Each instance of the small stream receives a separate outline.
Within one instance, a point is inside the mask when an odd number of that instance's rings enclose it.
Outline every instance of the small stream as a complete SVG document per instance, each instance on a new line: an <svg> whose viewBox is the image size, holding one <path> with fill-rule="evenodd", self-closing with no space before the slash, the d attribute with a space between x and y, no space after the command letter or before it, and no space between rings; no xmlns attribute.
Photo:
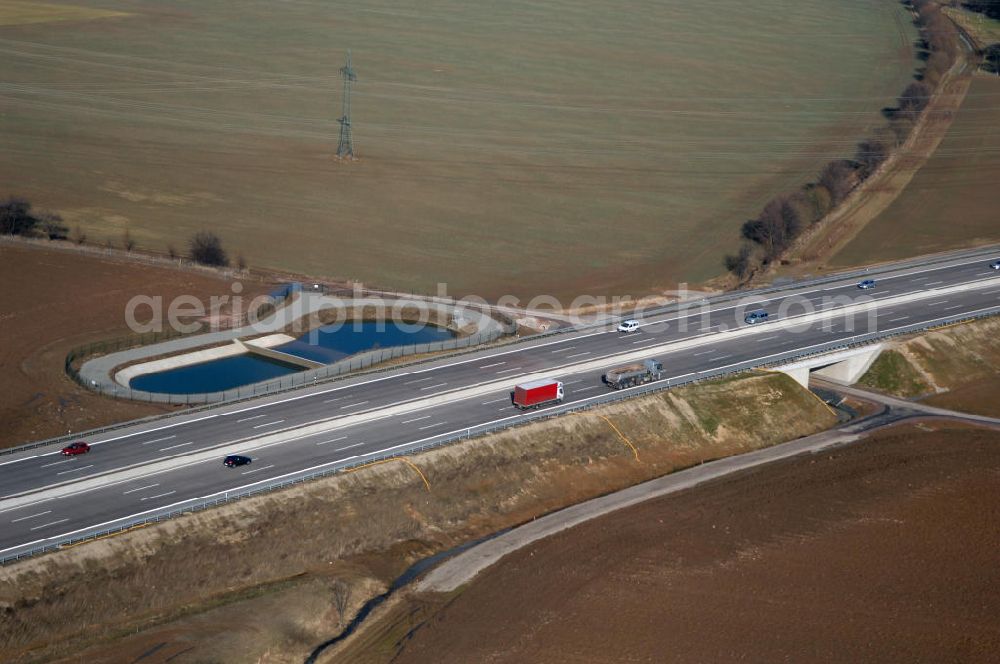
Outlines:
<svg viewBox="0 0 1000 664"><path fill-rule="evenodd" d="M414 563L395 579L384 593L372 598L365 603L344 630L338 635L319 644L305 660L305 664L314 664L323 651L345 639L353 633L375 608L379 606L395 592L409 584L424 572L446 559L459 554L483 542L490 540L503 534L511 529L507 528L421 559Z"/></svg>

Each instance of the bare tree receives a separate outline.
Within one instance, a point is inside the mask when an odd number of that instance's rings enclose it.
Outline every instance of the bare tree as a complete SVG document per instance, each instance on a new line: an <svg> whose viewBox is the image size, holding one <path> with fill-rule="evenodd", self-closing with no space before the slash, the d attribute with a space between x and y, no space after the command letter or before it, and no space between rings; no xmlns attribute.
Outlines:
<svg viewBox="0 0 1000 664"><path fill-rule="evenodd" d="M190 241L190 256L193 261L201 264L213 266L228 266L229 262L227 255L218 236L211 232L207 231L200 231L193 236Z"/></svg>
<svg viewBox="0 0 1000 664"><path fill-rule="evenodd" d="M74 229L73 234L73 240L76 244L81 245L85 244L87 240L87 235L78 224Z"/></svg>
<svg viewBox="0 0 1000 664"><path fill-rule="evenodd" d="M170 259L175 260L179 259L179 255L175 245L171 244L167 244L167 253Z"/></svg>
<svg viewBox="0 0 1000 664"><path fill-rule="evenodd" d="M842 202L853 189L856 183L856 174L852 162L845 160L837 160L828 163L824 168L820 176L819 183L829 191L834 206Z"/></svg>
<svg viewBox="0 0 1000 664"><path fill-rule="evenodd" d="M136 243L132 237L128 228L126 228L123 233L122 242L124 248L127 252L131 252L135 247Z"/></svg>
<svg viewBox="0 0 1000 664"><path fill-rule="evenodd" d="M855 159L860 165L859 174L862 178L866 179L872 175L884 161L888 158L890 150L889 146L881 139L876 137L864 140L858 144Z"/></svg>
<svg viewBox="0 0 1000 664"><path fill-rule="evenodd" d="M754 268L754 263L751 245L744 243L740 248L737 254L730 254L725 256L724 262L725 268L741 280L749 276L752 272Z"/></svg>
<svg viewBox="0 0 1000 664"><path fill-rule="evenodd" d="M29 236L34 234L36 225L38 221L37 217L31 213L31 203L23 199L11 196L0 204L0 233L4 234Z"/></svg>
<svg viewBox="0 0 1000 664"><path fill-rule="evenodd" d="M68 227L64 224L61 216L55 212L43 211L37 215L38 231L45 237L51 240L64 240L68 239L69 231Z"/></svg>
<svg viewBox="0 0 1000 664"><path fill-rule="evenodd" d="M804 188L805 197L810 209L812 222L816 222L823 218L832 208L832 197L829 191L824 187L817 183L811 183Z"/></svg>
<svg viewBox="0 0 1000 664"><path fill-rule="evenodd" d="M339 624L343 624L345 619L345 614L349 604L351 595L351 586L342 580L338 578L332 585L331 590L333 597L335 607L338 613L338 620Z"/></svg>
<svg viewBox="0 0 1000 664"><path fill-rule="evenodd" d="M917 81L908 85L898 99L899 110L894 115L914 123L920 114L927 105L932 91L929 85L922 81Z"/></svg>
<svg viewBox="0 0 1000 664"><path fill-rule="evenodd" d="M237 268L242 272L246 270L248 266L245 258L242 253L238 253L236 260Z"/></svg>
<svg viewBox="0 0 1000 664"><path fill-rule="evenodd" d="M803 188L787 196L785 204L794 214L798 220L800 226L807 226L816 220L814 212L813 203L810 197L810 187L803 187ZM800 228L796 230L796 236L802 229Z"/></svg>

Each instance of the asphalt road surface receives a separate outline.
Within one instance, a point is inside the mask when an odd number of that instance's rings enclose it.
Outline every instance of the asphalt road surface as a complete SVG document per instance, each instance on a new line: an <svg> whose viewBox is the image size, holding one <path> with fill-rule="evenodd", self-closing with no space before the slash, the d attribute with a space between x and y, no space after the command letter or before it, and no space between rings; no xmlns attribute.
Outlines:
<svg viewBox="0 0 1000 664"><path fill-rule="evenodd" d="M728 301L642 320L640 331L624 336L611 327L580 330L371 375L305 388L268 397L128 426L89 438L91 453L64 458L56 445L0 456L0 556L10 556L47 541L54 541L209 496L320 468L333 468L417 446L487 423L507 424L524 417L511 403L511 386L523 377L543 375L565 382L567 404L590 401L610 390L600 380L605 370L635 356L657 357L664 364L669 380L687 379L697 374L749 362L765 365L781 354L811 349L873 331L886 334L913 324L934 322L1000 307L1000 273L988 267L997 257L971 253L944 263L871 273L878 287L863 292L854 278L834 283L799 283L746 302ZM253 464L236 468L223 467L223 455L239 451L253 457ZM769 312L771 320L746 331L745 312L760 308Z"/></svg>

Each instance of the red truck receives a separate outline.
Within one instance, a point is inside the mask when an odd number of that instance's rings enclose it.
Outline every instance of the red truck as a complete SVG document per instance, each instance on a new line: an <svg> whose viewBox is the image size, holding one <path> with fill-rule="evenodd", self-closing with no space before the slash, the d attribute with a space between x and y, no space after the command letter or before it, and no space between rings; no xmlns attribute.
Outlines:
<svg viewBox="0 0 1000 664"><path fill-rule="evenodd" d="M563 401L564 391L562 382L548 379L542 379L514 386L513 402L515 406L523 410L540 407L552 403L559 403Z"/></svg>

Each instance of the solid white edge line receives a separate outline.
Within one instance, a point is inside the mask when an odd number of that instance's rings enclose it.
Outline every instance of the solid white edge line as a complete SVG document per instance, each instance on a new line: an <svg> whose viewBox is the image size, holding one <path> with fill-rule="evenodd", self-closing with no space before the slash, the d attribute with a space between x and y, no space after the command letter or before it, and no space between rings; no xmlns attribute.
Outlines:
<svg viewBox="0 0 1000 664"><path fill-rule="evenodd" d="M475 361L482 361L509 354L587 338L601 334L613 333L613 330L602 330L596 332L510 350L417 371L399 373L321 390L316 390L275 401L249 406L245 408L215 413L200 417L110 438L94 441L90 445L97 445L209 419L233 415L338 391L413 374L417 374ZM965 261L936 266L920 270L910 271L878 277L882 281L907 277L923 273L958 268L984 261L982 257ZM717 308L711 308L707 311L671 318L650 320L642 324L659 324L696 316L711 315L715 313L737 308L740 304ZM837 288L832 287L827 289L819 288L754 301L755 305ZM855 278L844 277L846 281L841 287L856 283ZM19 462L26 459L19 459L2 465ZM43 456L59 452L52 452L36 456ZM906 271L910 268L899 268Z"/></svg>
<svg viewBox="0 0 1000 664"><path fill-rule="evenodd" d="M271 482L293 476L311 472L353 459L378 454L405 446L417 444L470 429L471 427L459 429L361 455L356 455L280 475L237 487L198 497L191 498L168 505L124 516L111 520L76 529L62 534L36 540L1 549L0 554L20 548L24 548L50 540L62 539L85 531L99 528L177 506L196 501L202 501L232 492L241 491L265 482ZM761 361L784 354L781 352L714 368L711 372L753 362L766 363ZM520 413L508 417L476 425L478 427L487 426L519 417ZM966 312L970 315L994 309L996 307L987 307ZM799 348L803 350L825 345L830 342L823 342ZM704 372L688 373L666 379L668 381ZM924 322L930 324L948 319L950 317L941 317ZM600 397L596 396L572 402L570 403L581 403ZM889 332L902 329L908 326L900 326L884 331ZM622 392L637 388L625 388ZM540 413L549 409L540 409Z"/></svg>
<svg viewBox="0 0 1000 664"><path fill-rule="evenodd" d="M493 380L486 380L478 383L470 384L449 392L442 393L440 396L463 390L471 389L494 382ZM565 369L579 364L579 362L572 362L559 366L550 368L547 372L553 375L558 375L561 370L565 375ZM669 344L689 342L698 339L715 336L709 333L707 334L697 335L676 341L677 342L666 342ZM414 399L398 402L392 406L399 406L417 402L425 397L415 397ZM339 419L339 417L335 416L322 420L316 420L310 423L310 425L315 425L333 421ZM380 406L366 411L362 411L352 414L355 415L361 415L369 413L376 413L386 407ZM609 355L603 356L595 358L591 358L590 362L599 361L605 359L609 359L622 353L616 352ZM975 284L980 282L980 280L977 279L966 282L962 282L949 288L956 288L970 284ZM686 350L686 348L672 350L668 348L656 352L661 352L665 354ZM377 416L377 414L368 421L376 421L392 417L392 415ZM341 409L354 407L369 402L365 401L340 407ZM782 321L787 321L813 314L800 314L800 315L782 319ZM301 439L299 438L292 438L280 443L272 443L268 445L281 444L285 442L291 442ZM878 305L871 300L859 304L875 305L875 309L877 309ZM832 312L823 312L830 314L828 319L832 319L836 318L837 314L831 311ZM230 443L223 443L221 444L214 447L223 447ZM916 293L897 296L900 297L905 297L916 294ZM36 491L38 492L43 491L50 487L45 487ZM984 284L980 287L992 287L992 284L988 285ZM155 471L154 473L150 473L150 475L159 473L164 471ZM297 426L287 430L290 431L300 427ZM976 311L982 311L990 308L988 306L987 308L978 310ZM918 293L922 292L925 293L928 291L918 291ZM348 427L353 426L358 426L356 425L348 425ZM457 399L454 401L459 401L463 399ZM281 430L275 433L282 433ZM30 504L37 504L37 502L33 503L27 503ZM735 330L741 328L733 328ZM822 342L826 344L830 342ZM933 320L940 320L938 319L930 319ZM113 470L111 472L118 472Z"/></svg>
<svg viewBox="0 0 1000 664"><path fill-rule="evenodd" d="M26 461L32 459L38 458L41 456L49 456L47 455L34 455L30 456L17 459L0 463L0 466Z"/></svg>
<svg viewBox="0 0 1000 664"><path fill-rule="evenodd" d="M965 282L963 282L947 287L950 288L954 288L966 285L980 282L979 278ZM707 334L703 335L699 335L682 340L680 341L688 341L699 338L711 336L712 335ZM475 384L463 387L462 389L470 389L489 382L491 381L485 381L487 382ZM572 365L565 365L562 367L554 367L550 370L554 372ZM898 296L903 297L909 295L915 294L919 292L928 292L926 291L915 291L914 293L902 294ZM299 398L303 398L306 396L312 396L310 395L304 395L290 399L284 400L285 401L289 401L294 400ZM338 418L330 418L327 420L320 420L313 423L314 424L322 423L322 422L336 419ZM662 351L663 353L678 352L667 349ZM353 404L350 406L345 407L352 407L358 405L362 405L367 402L362 402L358 404ZM293 438L289 440L283 442L291 442L299 439L297 438ZM150 473L149 477L150 476L159 472L166 472L164 471L158 471L158 472ZM940 318L938 319L931 319L928 323L932 322L936 320L941 320ZM797 317L791 317L783 320L791 320ZM984 311L990 307L984 308L986 309L974 310L977 311ZM348 385L337 389L347 389ZM992 287L992 284L988 285L990 286L984 285L981 287ZM399 402L401 403L396 405L402 405L408 402ZM603 357L599 358L594 358L598 360L602 359L606 359ZM380 379L376 380L383 380L389 378L387 377ZM385 418L374 418L374 420L383 419ZM106 486L113 486L113 484L107 484ZM202 419L210 419L208 418L199 418ZM604 356L607 357L614 357L613 356ZM37 503L28 503L31 504L38 504ZM368 381L371 382L377 382L375 381ZM735 308L734 306L729 308ZM806 313L801 315L807 315ZM587 336L593 336L592 334ZM822 343L828 343L827 341ZM409 401L415 401L414 399ZM368 412L374 412L373 410ZM3 511L9 511L8 509ZM405 374L399 374L402 375L407 375ZM821 343L817 345L822 345ZM615 354L620 354L619 352ZM442 368L441 366L437 368ZM23 507L22 505L18 507Z"/></svg>

